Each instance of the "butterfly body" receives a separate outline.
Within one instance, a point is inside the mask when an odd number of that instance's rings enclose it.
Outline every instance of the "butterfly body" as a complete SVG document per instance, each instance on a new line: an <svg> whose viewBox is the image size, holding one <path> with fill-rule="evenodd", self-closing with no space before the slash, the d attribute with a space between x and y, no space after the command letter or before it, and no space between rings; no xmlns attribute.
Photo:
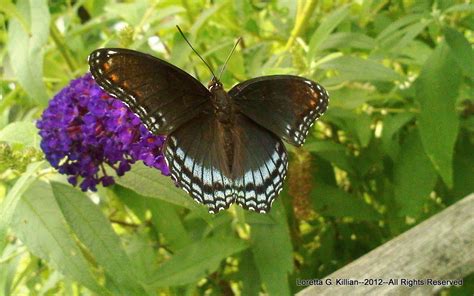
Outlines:
<svg viewBox="0 0 474 296"><path fill-rule="evenodd" d="M226 125L232 124L234 115L234 106L232 98L229 95L224 89L222 83L214 79L210 83L209 89L211 96L211 100L214 111L218 121Z"/></svg>
<svg viewBox="0 0 474 296"><path fill-rule="evenodd" d="M306 78L288 75L279 75L258 77L238 84L227 93L219 80L214 77L207 88L187 73L167 62L146 54L126 49L108 48L94 51L89 57L90 70L98 84L108 92L124 102L136 113L151 132L167 136L163 151L173 178L177 184L197 201L206 205L212 214L227 208L234 202L247 209L265 213L269 211L274 200L282 189L288 166L288 157L282 139L295 146L302 146L311 126L326 110L329 96L322 86Z"/></svg>

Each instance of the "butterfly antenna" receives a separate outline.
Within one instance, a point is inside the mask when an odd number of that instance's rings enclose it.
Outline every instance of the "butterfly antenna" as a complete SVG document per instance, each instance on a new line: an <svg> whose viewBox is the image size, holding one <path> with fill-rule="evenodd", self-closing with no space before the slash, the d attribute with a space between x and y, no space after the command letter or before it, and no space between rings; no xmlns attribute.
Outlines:
<svg viewBox="0 0 474 296"><path fill-rule="evenodd" d="M238 45L241 42L242 38L243 37L239 37L235 44L234 45L231 51L227 57L223 66L221 70L219 75L218 79L219 81L225 69L227 64L230 59L230 58Z"/></svg>
<svg viewBox="0 0 474 296"><path fill-rule="evenodd" d="M194 48L185 36L184 34L178 25L176 25L177 28L182 36L186 42L190 47L204 63L208 68L212 74L215 78L217 77L214 73L212 69L209 65L201 56Z"/></svg>

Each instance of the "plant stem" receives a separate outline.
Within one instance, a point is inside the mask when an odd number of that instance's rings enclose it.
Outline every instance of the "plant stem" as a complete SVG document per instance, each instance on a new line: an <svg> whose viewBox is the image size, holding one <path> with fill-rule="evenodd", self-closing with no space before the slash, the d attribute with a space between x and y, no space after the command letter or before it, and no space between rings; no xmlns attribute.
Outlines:
<svg viewBox="0 0 474 296"><path fill-rule="evenodd" d="M188 19L190 21L191 25L194 21L193 15L189 4L187 0L182 0L182 4L184 7L186 11Z"/></svg>
<svg viewBox="0 0 474 296"><path fill-rule="evenodd" d="M316 6L317 2L316 0L308 0L305 4L304 8L302 10L298 8L298 14L296 17L295 24L293 28L290 36L285 46L285 51L289 50L295 41L298 36L303 32L306 27L306 25L308 20L311 16ZM303 5L303 1L302 0L299 4L299 5Z"/></svg>
<svg viewBox="0 0 474 296"><path fill-rule="evenodd" d="M383 108L371 108L371 111L374 112L383 113L381 112L394 113L403 113L407 112L412 113L420 113L420 110L415 108L404 109L402 108L385 108L381 107Z"/></svg>
<svg viewBox="0 0 474 296"><path fill-rule="evenodd" d="M118 224L123 226L136 228L140 226L139 224L131 223L124 221L123 221L116 219L110 219L108 220L112 223Z"/></svg>
<svg viewBox="0 0 474 296"><path fill-rule="evenodd" d="M75 63L74 62L61 38L61 34L54 24L54 22L52 22L51 29L51 36L57 47L59 51L65 60L68 67L72 73L74 73L76 69Z"/></svg>
<svg viewBox="0 0 474 296"><path fill-rule="evenodd" d="M139 24L134 28L133 32L132 41L134 41L136 40L139 33L141 33L146 22L153 14L155 12L157 3L155 3L149 7L145 12Z"/></svg>
<svg viewBox="0 0 474 296"><path fill-rule="evenodd" d="M308 0L305 4L303 9L302 7L304 1L298 1L298 5L297 14L295 18L295 23L289 38L284 48L283 52L288 52L291 48L296 40L299 36L305 30L306 26L308 20L312 14L316 6L316 0ZM280 56L275 63L275 67L278 67L283 60L284 55L280 55Z"/></svg>

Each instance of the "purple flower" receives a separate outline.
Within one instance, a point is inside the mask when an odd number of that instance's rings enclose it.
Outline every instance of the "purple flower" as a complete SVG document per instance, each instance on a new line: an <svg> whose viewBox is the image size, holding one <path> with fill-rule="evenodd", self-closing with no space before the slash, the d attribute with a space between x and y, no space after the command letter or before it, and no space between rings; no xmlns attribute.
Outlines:
<svg viewBox="0 0 474 296"><path fill-rule="evenodd" d="M151 134L136 115L132 112L120 101L110 96L97 85L89 73L82 77L72 81L70 85L61 90L49 103L37 125L41 138L41 147L51 165L62 174L69 175L68 182L75 186L79 183L80 188L84 191L89 189L95 191L96 185L100 183L105 187L115 183L113 177L106 175L104 163L113 168L119 177L131 169L131 164L140 159L148 166L159 169L164 175L169 175L169 170L166 164L162 150L165 138Z"/></svg>

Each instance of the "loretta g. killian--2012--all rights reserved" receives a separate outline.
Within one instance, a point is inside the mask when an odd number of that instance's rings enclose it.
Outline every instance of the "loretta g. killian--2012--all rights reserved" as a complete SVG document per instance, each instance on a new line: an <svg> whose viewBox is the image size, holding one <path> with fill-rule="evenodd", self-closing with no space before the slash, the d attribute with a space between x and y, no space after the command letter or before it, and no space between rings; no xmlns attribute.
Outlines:
<svg viewBox="0 0 474 296"><path fill-rule="evenodd" d="M405 286L409 287L420 286L463 286L463 279L448 279L444 280L436 279L410 279L404 278L382 279L359 279L337 278L328 278L324 279L296 279L296 286L320 286L324 285L329 286L381 286L385 285L398 286Z"/></svg>

